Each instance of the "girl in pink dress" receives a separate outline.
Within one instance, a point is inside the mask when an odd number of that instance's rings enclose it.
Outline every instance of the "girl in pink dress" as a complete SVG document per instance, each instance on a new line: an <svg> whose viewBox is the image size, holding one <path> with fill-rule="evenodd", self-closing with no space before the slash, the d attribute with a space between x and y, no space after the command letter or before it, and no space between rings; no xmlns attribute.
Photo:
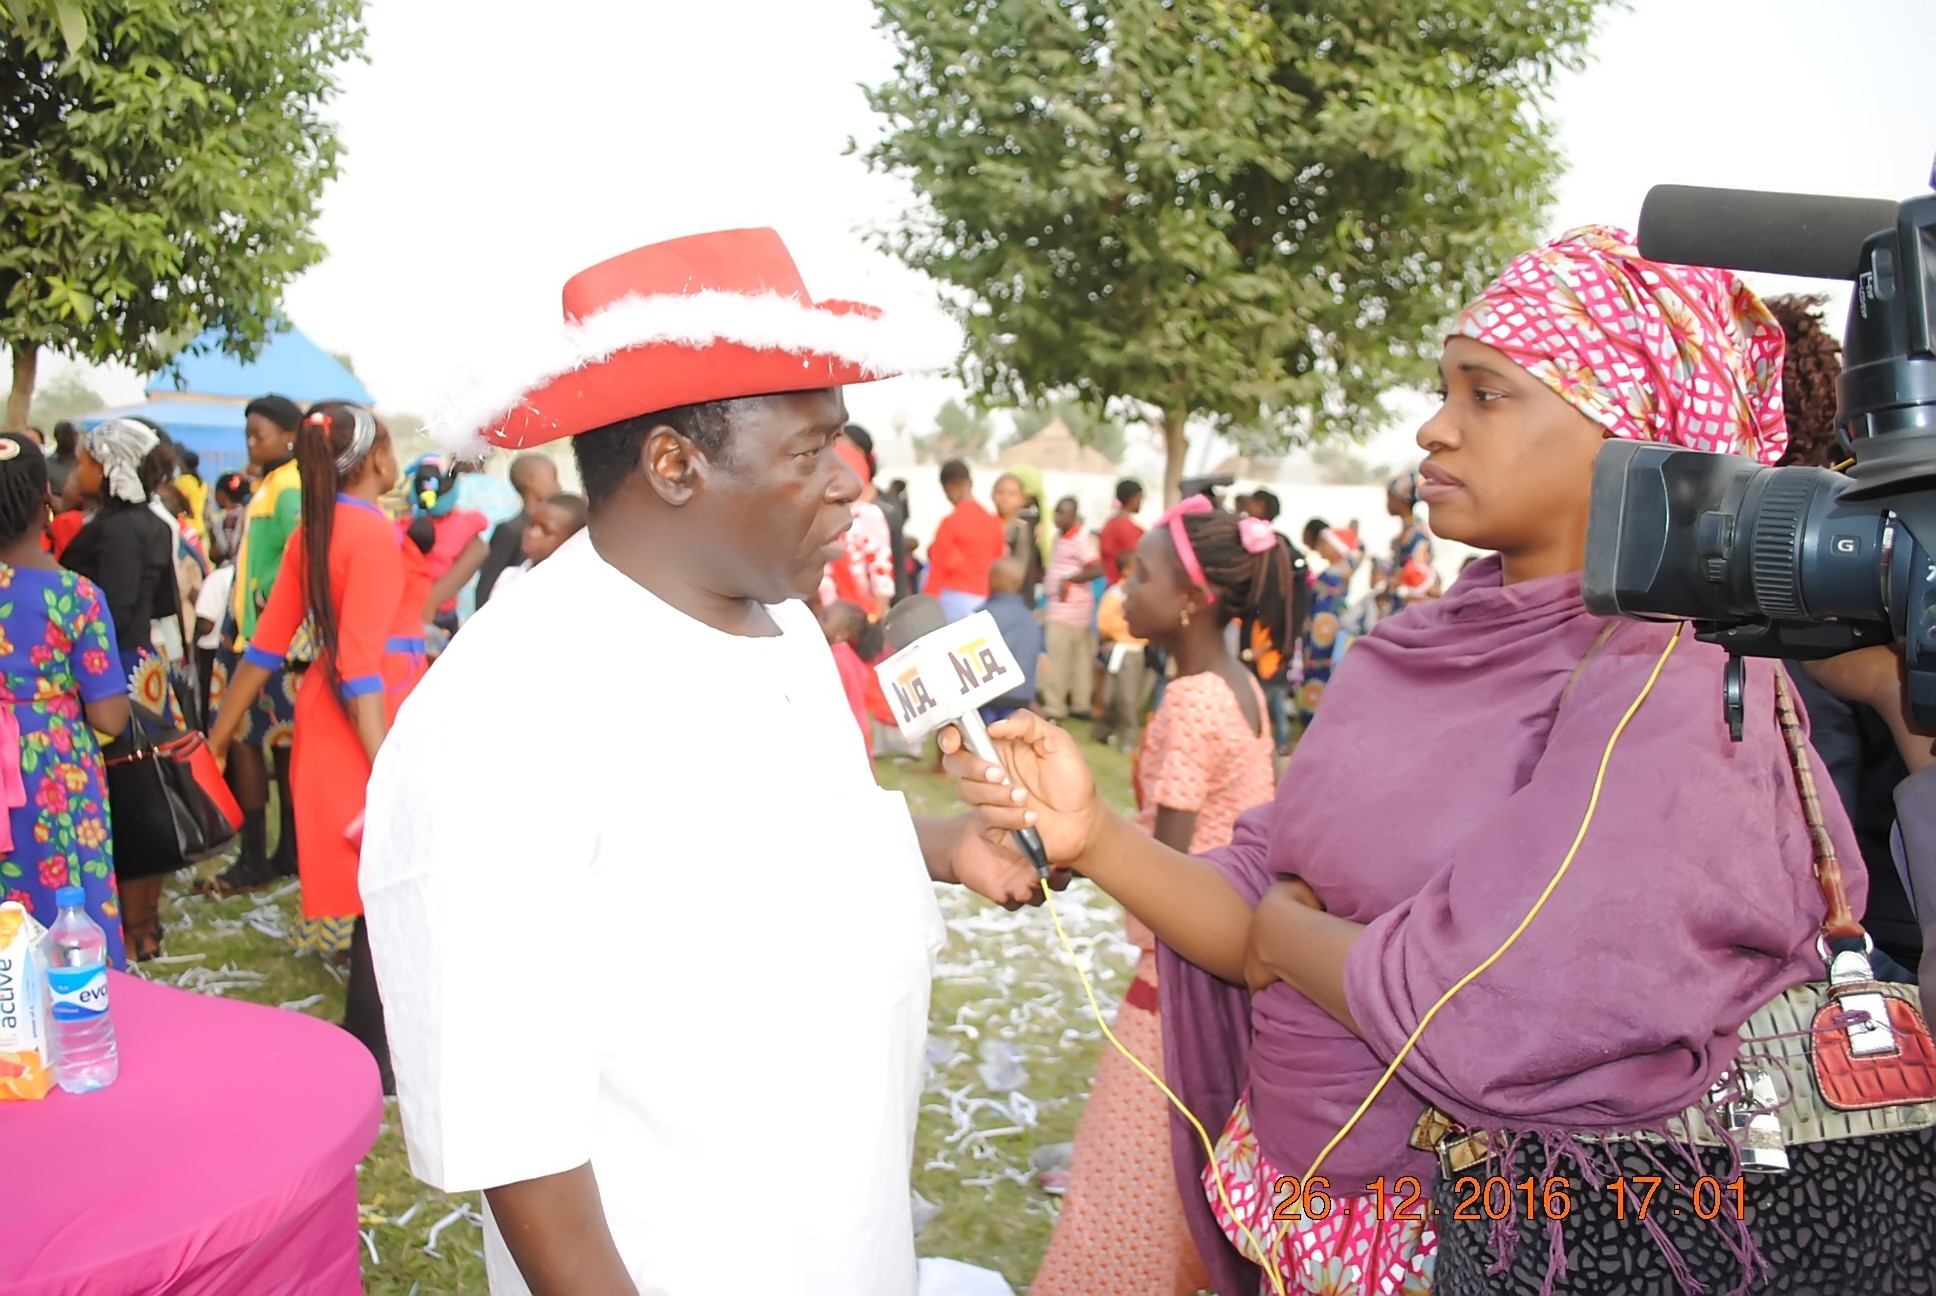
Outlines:
<svg viewBox="0 0 1936 1296"><path fill-rule="evenodd" d="M1289 641L1294 576L1288 545L1265 523L1217 511L1199 495L1171 512L1142 539L1126 586L1125 611L1132 634L1166 649L1178 665L1138 752L1135 773L1139 828L1180 851L1203 851L1227 844L1239 814L1272 798L1274 741L1263 696L1254 674L1230 652L1223 627L1235 616L1270 627L1280 643ZM1171 1164L1168 1100L1114 1049L1105 1049L1078 1130L1064 1205L1047 1254L1029 1289L1031 1296L1108 1292L1131 1296L1185 1296L1209 1285L1184 1217ZM1128 934L1144 951L1112 1027L1123 1044L1160 1075L1162 1055L1154 937L1142 923L1128 917Z"/></svg>

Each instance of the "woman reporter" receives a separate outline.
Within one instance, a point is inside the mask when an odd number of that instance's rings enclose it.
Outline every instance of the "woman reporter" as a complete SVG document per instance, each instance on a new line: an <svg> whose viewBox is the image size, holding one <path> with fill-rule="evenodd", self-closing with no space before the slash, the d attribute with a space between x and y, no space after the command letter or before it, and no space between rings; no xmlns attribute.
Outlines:
<svg viewBox="0 0 1936 1296"><path fill-rule="evenodd" d="M1885 1290L1927 1270L1914 1215L1936 1203L1936 1142L1929 1130L1863 1139L1859 1164L1847 1143L1796 1143L1789 1175L1752 1180L1711 1219L1657 1210L1645 1226L1615 1216L1618 1197L1590 1187L1624 1175L1737 1178L1726 1149L1682 1152L1659 1137L1736 1062L1743 1022L1782 990L1824 974L1815 943L1825 913L1771 663L1750 662L1744 741L1731 743L1720 718L1724 653L1664 624L1595 618L1579 595L1593 461L1609 435L1776 459L1783 446L1779 329L1755 296L1729 273L1646 262L1619 231L1588 227L1518 259L1459 319L1441 357L1445 405L1421 430L1423 496L1436 535L1489 551L1442 600L1420 603L1359 641L1325 694L1325 720L1300 743L1273 803L1244 817L1229 848L1192 858L1136 833L1102 806L1072 741L1035 717L1019 716L991 728L1015 785L957 750L948 764L990 830L1035 825L1053 861L1093 879L1158 935L1166 1074L1188 1106L1221 1134L1212 1172L1187 1129L1172 1146L1196 1237L1219 1291L1257 1291L1254 1264L1269 1264L1288 1291L1592 1292ZM1461 1131L1504 1131L1459 1175L1561 1178L1575 1187L1567 1219L1397 1218L1384 1190L1403 1180L1435 1182L1424 1117ZM1326 1177L1336 1209L1287 1221L1274 1213L1279 1177ZM1869 1204L1798 1247L1795 1234L1833 1196ZM1855 849L1839 805L1825 806L1826 833L1845 858ZM1390 814L1389 787L1409 788L1416 813Z"/></svg>

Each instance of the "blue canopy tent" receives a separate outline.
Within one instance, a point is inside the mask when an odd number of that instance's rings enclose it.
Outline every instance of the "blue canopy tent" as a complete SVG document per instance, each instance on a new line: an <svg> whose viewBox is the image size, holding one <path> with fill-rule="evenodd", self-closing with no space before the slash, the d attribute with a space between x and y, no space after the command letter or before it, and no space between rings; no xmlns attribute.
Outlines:
<svg viewBox="0 0 1936 1296"><path fill-rule="evenodd" d="M246 363L219 350L220 335L205 332L148 384L142 404L90 413L77 420L88 428L114 417L142 417L165 429L173 440L201 455L203 479L244 467L246 460L244 433L246 403L261 395L277 393L305 406L319 400L340 399L370 406L374 398L354 374L292 326L269 338L256 358Z"/></svg>

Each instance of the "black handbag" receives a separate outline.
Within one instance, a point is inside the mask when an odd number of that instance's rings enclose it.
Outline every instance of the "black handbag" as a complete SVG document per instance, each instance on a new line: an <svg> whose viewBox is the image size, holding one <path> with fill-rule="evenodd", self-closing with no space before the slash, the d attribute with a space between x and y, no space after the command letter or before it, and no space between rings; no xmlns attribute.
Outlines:
<svg viewBox="0 0 1936 1296"><path fill-rule="evenodd" d="M170 873L226 853L238 835L242 815L198 727L180 728L149 708L133 703L128 731L103 747L117 878L128 882ZM165 660L167 687L176 694L176 708L194 725L202 704L196 690L179 688L177 664ZM193 631L183 612L173 563L166 577L175 593L175 615L185 649L181 666L193 675Z"/></svg>
<svg viewBox="0 0 1936 1296"><path fill-rule="evenodd" d="M138 705L132 707L129 731L104 748L110 825L115 845L116 875L125 882L169 873L223 854L237 838L241 815L200 732L175 728L154 712Z"/></svg>

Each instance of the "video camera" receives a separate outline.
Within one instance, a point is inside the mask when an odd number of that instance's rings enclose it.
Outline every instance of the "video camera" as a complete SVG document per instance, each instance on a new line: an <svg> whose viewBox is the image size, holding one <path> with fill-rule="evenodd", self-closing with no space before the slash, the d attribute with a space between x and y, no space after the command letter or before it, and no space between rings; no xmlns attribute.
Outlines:
<svg viewBox="0 0 1936 1296"><path fill-rule="evenodd" d="M1765 467L1749 459L1611 439L1601 448L1594 468L1583 589L1585 603L1595 614L1690 620L1699 638L1729 650L1724 703L1732 737L1741 739L1746 655L1811 660L1900 639L1903 646L1909 703L1919 726L1936 731L1936 462L1936 192L1901 202L1659 185L1649 193L1640 219L1639 251L1656 261L1854 281L1838 395L1837 442L1853 458L1845 473L1805 466Z"/></svg>

